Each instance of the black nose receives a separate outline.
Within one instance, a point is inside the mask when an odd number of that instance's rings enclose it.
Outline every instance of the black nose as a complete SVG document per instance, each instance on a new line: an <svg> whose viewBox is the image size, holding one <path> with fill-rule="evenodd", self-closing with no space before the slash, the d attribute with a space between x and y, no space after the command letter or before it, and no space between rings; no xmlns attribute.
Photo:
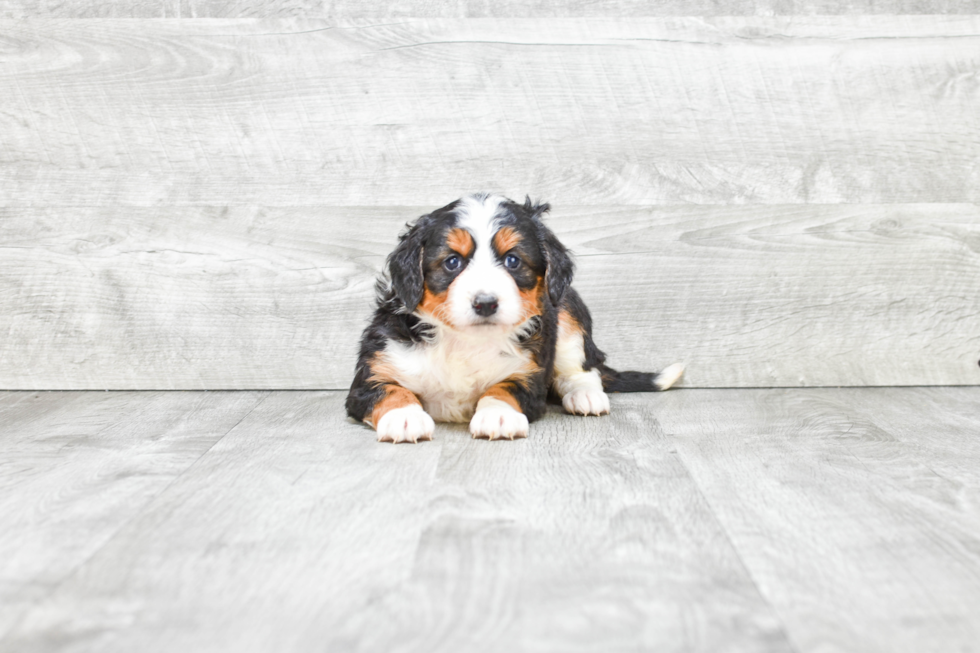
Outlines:
<svg viewBox="0 0 980 653"><path fill-rule="evenodd" d="M482 294L475 297L473 303L473 309L479 316L488 317L492 315L497 311L498 305L498 301L496 297L491 295Z"/></svg>

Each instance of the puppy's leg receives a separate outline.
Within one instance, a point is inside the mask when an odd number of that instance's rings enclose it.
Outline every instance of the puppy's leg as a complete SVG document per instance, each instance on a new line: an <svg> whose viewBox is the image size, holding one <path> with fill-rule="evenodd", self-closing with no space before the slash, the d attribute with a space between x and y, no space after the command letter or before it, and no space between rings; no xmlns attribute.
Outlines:
<svg viewBox="0 0 980 653"><path fill-rule="evenodd" d="M490 388L478 401L475 414L470 422L470 430L473 438L502 439L512 439L527 437L529 421L522 409L519 401L514 392L518 387L514 382L505 381Z"/></svg>
<svg viewBox="0 0 980 653"><path fill-rule="evenodd" d="M553 388L562 399L563 408L570 413L581 415L601 415L610 413L610 404L608 396L604 391L599 369L593 365L602 361L593 361L591 369L585 371L587 338L591 342L591 337L587 329L590 325L588 320L579 320L570 312L564 309L559 312L558 331L554 371Z"/></svg>
<svg viewBox="0 0 980 653"><path fill-rule="evenodd" d="M417 442L421 440L431 440L434 429L434 421L423 409L417 397L410 391L396 384L384 384L380 389L383 393L375 403L369 417L364 419L376 429L378 441L395 443L404 442Z"/></svg>
<svg viewBox="0 0 980 653"><path fill-rule="evenodd" d="M363 350L346 402L347 413L352 418L370 425L376 430L378 440L382 442L416 442L420 440L431 440L435 422L424 410L417 396L395 381L390 369L380 357L378 351Z"/></svg>

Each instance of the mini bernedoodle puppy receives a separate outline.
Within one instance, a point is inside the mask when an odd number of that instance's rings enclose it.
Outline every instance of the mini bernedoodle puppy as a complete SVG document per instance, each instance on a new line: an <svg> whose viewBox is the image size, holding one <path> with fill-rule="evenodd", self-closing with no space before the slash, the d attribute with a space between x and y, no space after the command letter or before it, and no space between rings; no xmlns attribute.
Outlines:
<svg viewBox="0 0 980 653"><path fill-rule="evenodd" d="M603 364L606 356L593 343L591 314L571 284L574 266L568 252L542 220L549 204L518 203L500 196L478 194L455 201L411 223L386 262L386 272L377 283L377 309L362 338L356 373L346 402L347 414L374 427L381 442L414 442L431 439L435 421L468 422L473 438L510 439L527 436L529 423L543 415L550 390L568 412L580 415L603 415L611 410L607 392L642 392L667 390L681 377L683 365L673 364L660 373L619 372Z"/></svg>

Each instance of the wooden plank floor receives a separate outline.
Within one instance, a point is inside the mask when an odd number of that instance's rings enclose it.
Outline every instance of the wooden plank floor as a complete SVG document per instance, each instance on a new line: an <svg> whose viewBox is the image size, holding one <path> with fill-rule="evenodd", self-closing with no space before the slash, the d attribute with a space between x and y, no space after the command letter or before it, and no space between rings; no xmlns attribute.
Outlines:
<svg viewBox="0 0 980 653"><path fill-rule="evenodd" d="M0 652L49 651L971 651L980 650L980 440L976 436L980 387L928 388L681 390L658 395L615 395L610 418L572 418L554 410L533 426L530 439L514 442L473 441L460 426L439 426L434 442L411 446L378 445L368 430L342 417L343 392L0 392Z"/></svg>

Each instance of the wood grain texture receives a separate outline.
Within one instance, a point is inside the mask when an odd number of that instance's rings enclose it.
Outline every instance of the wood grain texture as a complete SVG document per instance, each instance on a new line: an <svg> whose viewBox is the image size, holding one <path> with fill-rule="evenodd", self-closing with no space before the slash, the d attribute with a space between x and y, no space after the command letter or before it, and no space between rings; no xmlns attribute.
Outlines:
<svg viewBox="0 0 980 653"><path fill-rule="evenodd" d="M872 422L888 433L894 441L901 443L904 457L921 460L937 475L949 482L946 488L953 490L952 504L957 504L960 499L972 500L980 490L980 438L976 438L978 398L976 392L940 388L924 389L916 391L915 403L904 403L902 389L884 389L876 396L885 397L884 401L872 408L863 405L864 412L856 415L864 424ZM934 424L930 412L941 407L943 416L939 424ZM928 488L923 484L922 491L929 492ZM922 437L922 433L929 433L929 438Z"/></svg>
<svg viewBox="0 0 980 653"><path fill-rule="evenodd" d="M827 0L764 0L760 1L666 0L651 2L640 0L500 0L493 2L482 0L463 0L435 2L431 0L404 0L382 3L364 3L353 0L160 0L155 2L131 0L0 0L0 18L64 17L69 18L186 18L318 17L336 20L383 20L419 17L462 18L485 17L560 17L609 16L642 17L656 16L809 15L980 14L980 3L974 0L851 0L846 3Z"/></svg>
<svg viewBox="0 0 980 653"><path fill-rule="evenodd" d="M593 311L597 341L618 368L660 369L676 361L688 362L687 387L977 384L980 380L980 303L980 213L975 205L936 205L602 208L569 206L556 202L549 223L579 258L575 284ZM373 282L405 222L434 207L98 208L0 209L0 388L175 389L346 388L352 376L358 340L373 308Z"/></svg>
<svg viewBox="0 0 980 653"><path fill-rule="evenodd" d="M792 651L781 624L759 595L716 521L653 419L651 398L616 398L617 412L610 418L578 418L552 413L534 425L528 440L504 443L473 440L461 427L438 427L435 441L418 446L378 444L369 429L343 420L342 393L292 393L273 393L51 595L37 605L0 644L0 651L312 651L512 651L523 650Z"/></svg>
<svg viewBox="0 0 980 653"><path fill-rule="evenodd" d="M980 388L902 389L888 388L677 392L664 395L659 419L755 580L784 623L797 651L974 651L980 641L980 450L976 445L976 419Z"/></svg>
<svg viewBox="0 0 980 653"><path fill-rule="evenodd" d="M0 77L6 90L0 102L0 206L228 205L435 205L466 192L487 188L551 197L568 204L977 202L980 198L979 119L980 16L885 16L423 19L341 24L326 19L68 20L3 21L0 25Z"/></svg>
<svg viewBox="0 0 980 653"><path fill-rule="evenodd" d="M0 639L37 603L44 600L111 539L155 497L181 475L258 403L265 393L137 393L1 393L0 398Z"/></svg>
<svg viewBox="0 0 980 653"><path fill-rule="evenodd" d="M980 457L975 425L980 388L765 389L761 390L681 390L658 395L614 395L611 417L581 418L550 411L522 442L476 442L459 426L438 425L434 442L413 446L377 444L368 428L344 420L340 392L193 393L0 393L0 452L8 463L0 467L1 652L226 651L720 651L867 652L974 651L980 638Z"/></svg>
<svg viewBox="0 0 980 653"><path fill-rule="evenodd" d="M88 564L57 589L66 598L84 585L82 604L69 608L74 617L57 613L63 599L51 596L0 643L0 651L107 650L175 651L183 647L195 651L261 651L310 650L296 645L311 630L327 636L336 616L358 608L407 576L418 538L420 510L425 507L439 455L439 447L381 447L366 428L345 420L342 393L278 393L267 398L204 456L169 489L169 497L142 511L142 518L128 523Z"/></svg>
<svg viewBox="0 0 980 653"><path fill-rule="evenodd" d="M530 438L506 449L472 440L463 427L441 428L442 453L426 527L422 532L410 579L382 599L378 608L353 615L340 628L334 649L359 640L358 650L485 651L551 650L570 651L648 650L653 651L694 651L793 650L781 625L760 598L738 559L653 418L655 402L633 399L618 401L612 419L576 419L554 407L544 419L531 425ZM399 614L394 629L390 619L405 605L418 606L408 614Z"/></svg>

